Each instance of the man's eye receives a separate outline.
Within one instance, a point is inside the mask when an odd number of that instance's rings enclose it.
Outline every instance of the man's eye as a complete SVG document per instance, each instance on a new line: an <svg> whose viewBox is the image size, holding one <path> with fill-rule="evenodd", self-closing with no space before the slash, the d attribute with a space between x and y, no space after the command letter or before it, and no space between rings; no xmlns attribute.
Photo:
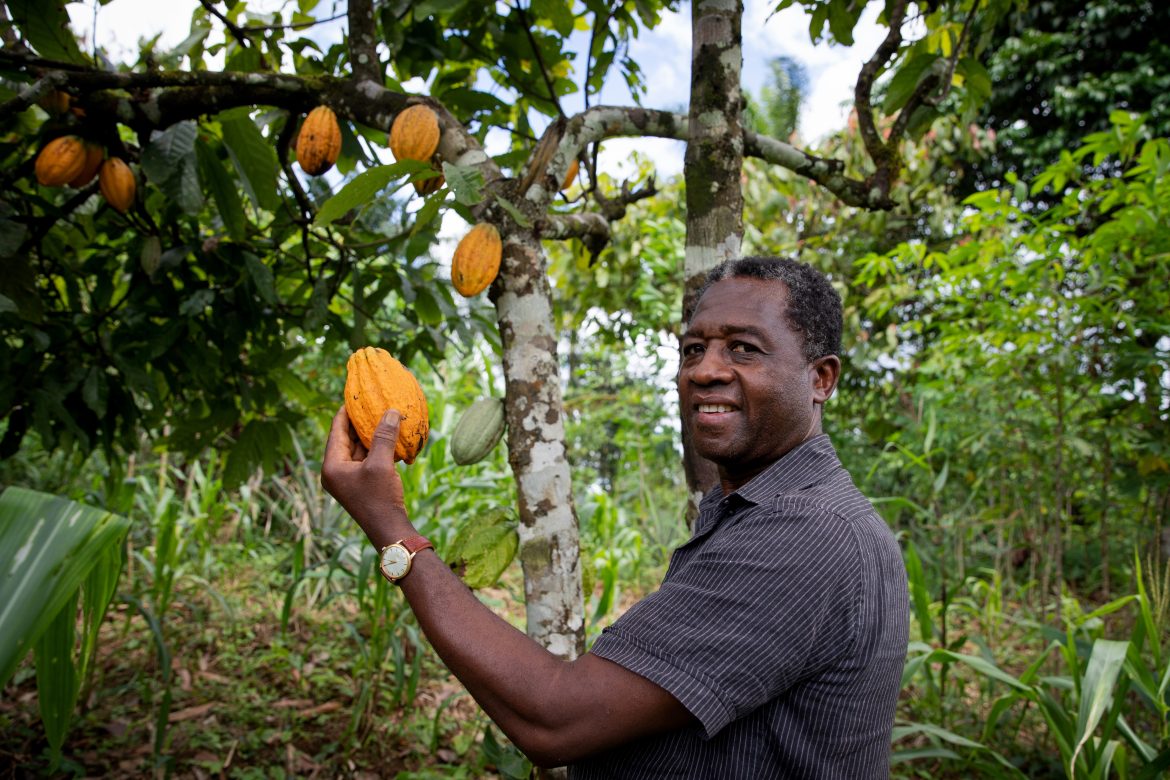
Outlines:
<svg viewBox="0 0 1170 780"><path fill-rule="evenodd" d="M758 351L753 345L741 342L737 342L731 345L730 349L732 352L743 353Z"/></svg>
<svg viewBox="0 0 1170 780"><path fill-rule="evenodd" d="M702 354L703 348L701 344L690 344L683 346L682 351L683 356L686 357Z"/></svg>

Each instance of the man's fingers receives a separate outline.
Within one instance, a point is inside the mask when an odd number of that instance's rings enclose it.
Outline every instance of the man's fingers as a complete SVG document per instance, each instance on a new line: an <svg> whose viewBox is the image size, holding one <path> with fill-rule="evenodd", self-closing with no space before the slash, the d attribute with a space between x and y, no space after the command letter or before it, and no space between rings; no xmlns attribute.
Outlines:
<svg viewBox="0 0 1170 780"><path fill-rule="evenodd" d="M326 443L325 460L332 462L352 461L353 446L348 415L343 404L332 420L330 432Z"/></svg>
<svg viewBox="0 0 1170 780"><path fill-rule="evenodd" d="M394 459L394 454L397 441L400 419L400 414L397 410L391 409L384 414L374 431L369 454L366 459L374 464L392 466Z"/></svg>

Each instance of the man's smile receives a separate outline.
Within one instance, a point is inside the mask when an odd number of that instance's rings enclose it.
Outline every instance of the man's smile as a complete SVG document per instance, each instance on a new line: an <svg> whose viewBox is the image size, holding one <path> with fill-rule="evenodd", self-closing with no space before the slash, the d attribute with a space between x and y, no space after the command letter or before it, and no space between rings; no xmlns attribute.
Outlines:
<svg viewBox="0 0 1170 780"><path fill-rule="evenodd" d="M699 404L697 407L697 411L701 413L725 413L735 411L732 406L724 404Z"/></svg>

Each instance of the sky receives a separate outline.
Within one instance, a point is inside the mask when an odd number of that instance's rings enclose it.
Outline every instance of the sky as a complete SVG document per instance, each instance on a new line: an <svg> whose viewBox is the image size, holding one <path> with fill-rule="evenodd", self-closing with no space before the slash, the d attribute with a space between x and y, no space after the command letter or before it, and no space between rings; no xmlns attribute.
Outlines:
<svg viewBox="0 0 1170 780"><path fill-rule="evenodd" d="M772 15L775 0L745 0L743 27L744 68L742 78L744 90L758 95L769 72L767 61L780 55L791 57L804 65L809 78L808 93L801 110L799 134L806 141L813 141L844 125L855 79L863 61L873 53L884 31L872 21L877 9L867 10L856 32L856 43L852 48L821 43L815 46L809 41L807 17L798 6ZM159 34L162 46L177 46L188 34L192 10L198 6L198 0L111 0L104 6L96 0L85 0L68 5L74 30L84 37L88 47L96 20L97 41L115 60L134 60L138 40ZM642 104L649 108L680 110L688 101L690 66L690 4L667 16L653 31L645 31L631 46L631 56L641 67L648 86ZM682 142L653 139L613 139L603 147L612 161L605 169L619 175L634 148L650 158L663 178L681 172L683 153ZM620 78L615 78L602 96L603 103L615 105L633 104ZM290 0L251 0L248 6L264 12L296 5ZM339 36L345 31L345 19L317 29L322 35ZM325 0L318 5L318 13L327 15L335 3ZM337 2L339 12L345 4Z"/></svg>

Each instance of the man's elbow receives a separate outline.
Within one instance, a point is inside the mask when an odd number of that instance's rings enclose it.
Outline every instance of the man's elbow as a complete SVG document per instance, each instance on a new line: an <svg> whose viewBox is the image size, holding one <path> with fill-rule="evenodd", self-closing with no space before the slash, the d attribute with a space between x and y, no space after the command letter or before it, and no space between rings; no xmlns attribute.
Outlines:
<svg viewBox="0 0 1170 780"><path fill-rule="evenodd" d="M549 768L564 766L578 761L594 752L585 741L561 729L538 729L527 729L525 733L511 736L513 743L536 767Z"/></svg>

